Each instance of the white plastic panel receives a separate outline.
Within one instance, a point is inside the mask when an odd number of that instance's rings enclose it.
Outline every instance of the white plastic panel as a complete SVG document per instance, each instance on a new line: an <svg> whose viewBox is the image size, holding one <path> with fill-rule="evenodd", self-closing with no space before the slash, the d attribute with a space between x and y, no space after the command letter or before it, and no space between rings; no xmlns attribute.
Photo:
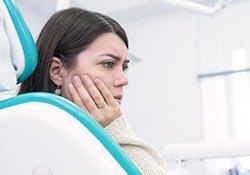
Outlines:
<svg viewBox="0 0 250 175"><path fill-rule="evenodd" d="M47 104L35 102L31 102L11 107L0 110L0 166L1 174L12 175L22 174L23 175L28 175L35 174L37 170L44 171L48 173L53 173L53 175L122 175L127 173L123 169L112 156L96 138L79 122L73 117L66 112L54 106Z"/></svg>
<svg viewBox="0 0 250 175"><path fill-rule="evenodd" d="M13 24L12 20L6 7L3 1L3 0L0 1L0 6L2 11L4 15L4 19L5 29L10 45L10 55L12 63L16 65L17 68L16 73L16 77L19 77L22 73L25 67L25 60L23 51L22 46L19 39L18 35Z"/></svg>
<svg viewBox="0 0 250 175"><path fill-rule="evenodd" d="M5 28L6 26L6 13L5 9L2 3L3 3L1 0L0 5L0 92L13 89L16 85L16 74L11 62L10 50L10 46L8 38L6 32Z"/></svg>

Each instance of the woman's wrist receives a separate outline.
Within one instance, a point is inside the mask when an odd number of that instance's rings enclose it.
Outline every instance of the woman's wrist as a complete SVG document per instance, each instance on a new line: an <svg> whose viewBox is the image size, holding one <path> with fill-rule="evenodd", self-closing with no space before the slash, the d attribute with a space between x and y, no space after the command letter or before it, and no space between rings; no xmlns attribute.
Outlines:
<svg viewBox="0 0 250 175"><path fill-rule="evenodd" d="M123 114L118 118L116 119L111 123L107 126L105 128L106 132L116 141L119 143L124 137L128 137L135 136L134 133L129 125L127 121L126 115L124 114Z"/></svg>

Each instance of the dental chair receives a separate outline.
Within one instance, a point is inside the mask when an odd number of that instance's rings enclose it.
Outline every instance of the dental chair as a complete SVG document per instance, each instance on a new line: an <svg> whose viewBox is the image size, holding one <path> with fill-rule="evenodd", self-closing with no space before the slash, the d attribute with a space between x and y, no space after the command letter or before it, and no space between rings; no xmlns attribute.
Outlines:
<svg viewBox="0 0 250 175"><path fill-rule="evenodd" d="M126 154L116 142L114 142L100 125L86 113L71 102L59 96L47 93L28 93L10 98L0 101L0 174L5 175L107 175L121 175L126 174L133 175L137 175L141 174L138 168L132 162ZM4 92L12 90L20 83L30 76L36 66L37 60L37 51L32 37L18 9L12 0L0 0L0 95Z"/></svg>

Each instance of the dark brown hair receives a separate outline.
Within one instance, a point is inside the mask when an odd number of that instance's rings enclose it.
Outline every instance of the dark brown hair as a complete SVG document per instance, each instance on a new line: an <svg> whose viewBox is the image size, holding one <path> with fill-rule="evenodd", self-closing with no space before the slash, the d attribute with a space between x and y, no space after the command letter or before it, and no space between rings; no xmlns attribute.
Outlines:
<svg viewBox="0 0 250 175"><path fill-rule="evenodd" d="M21 84L19 94L30 92L52 92L56 89L56 85L50 80L49 75L49 71L51 63L51 58L55 56L61 59L63 65L68 69L73 68L76 64L76 59L77 55L83 51L99 36L104 33L114 33L118 35L124 42L128 49L128 41L127 36L123 28L113 19L105 15L99 13L86 10L78 8L71 8L69 9L63 10L56 13L52 16L43 28L38 38L37 43L38 55L39 55L37 67L31 76Z"/></svg>

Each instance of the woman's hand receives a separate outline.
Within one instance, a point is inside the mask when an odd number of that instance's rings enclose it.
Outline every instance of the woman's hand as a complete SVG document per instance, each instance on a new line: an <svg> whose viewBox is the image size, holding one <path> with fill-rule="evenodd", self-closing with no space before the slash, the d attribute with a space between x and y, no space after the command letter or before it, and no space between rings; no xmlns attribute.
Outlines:
<svg viewBox="0 0 250 175"><path fill-rule="evenodd" d="M97 121L104 127L108 126L109 124L122 115L122 112L119 105L103 82L99 79L95 79L94 82L86 75L83 76L82 81L79 76L78 77L77 75L73 77L73 82L68 85L69 92L74 103L83 109L87 112Z"/></svg>

